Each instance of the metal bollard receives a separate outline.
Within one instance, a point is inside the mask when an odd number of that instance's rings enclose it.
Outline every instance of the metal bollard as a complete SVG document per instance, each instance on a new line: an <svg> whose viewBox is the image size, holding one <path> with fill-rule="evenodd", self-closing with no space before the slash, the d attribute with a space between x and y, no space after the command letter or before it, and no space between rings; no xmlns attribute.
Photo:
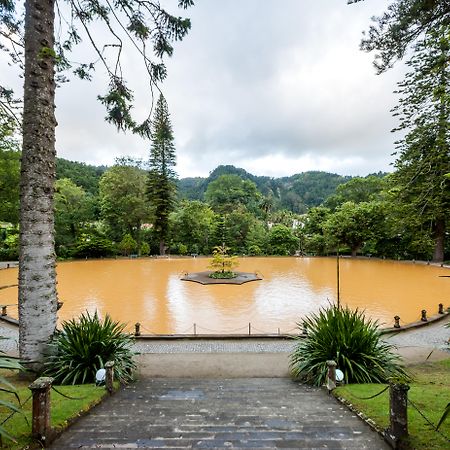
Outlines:
<svg viewBox="0 0 450 450"><path fill-rule="evenodd" d="M396 315L394 318L395 323L394 324L394 328L398 328L402 327L400 325L400 316Z"/></svg>
<svg viewBox="0 0 450 450"><path fill-rule="evenodd" d="M407 409L407 393L410 387L406 384L398 383L390 384L390 425L386 432L386 438L394 449L401 448L401 443L402 439L408 436Z"/></svg>
<svg viewBox="0 0 450 450"><path fill-rule="evenodd" d="M422 310L421 313L421 321L425 321L424 322L428 321L427 316L427 312L426 310Z"/></svg>
<svg viewBox="0 0 450 450"><path fill-rule="evenodd" d="M105 365L106 372L105 377L105 385L106 389L110 394L113 392L114 388L114 361L107 361Z"/></svg>
<svg viewBox="0 0 450 450"><path fill-rule="evenodd" d="M50 390L53 382L53 378L47 377L41 377L34 381L29 387L32 392L32 436L44 445L51 431L50 416Z"/></svg>
<svg viewBox="0 0 450 450"><path fill-rule="evenodd" d="M441 302L438 306L438 313L440 314L444 314L444 307L442 303Z"/></svg>
<svg viewBox="0 0 450 450"><path fill-rule="evenodd" d="M135 335L136 337L141 335L140 330L140 324L139 322L135 324Z"/></svg>

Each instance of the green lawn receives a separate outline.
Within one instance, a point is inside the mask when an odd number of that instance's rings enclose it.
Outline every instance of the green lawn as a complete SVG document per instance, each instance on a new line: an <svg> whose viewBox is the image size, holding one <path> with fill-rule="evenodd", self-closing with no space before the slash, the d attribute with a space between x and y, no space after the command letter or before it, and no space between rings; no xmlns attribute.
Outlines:
<svg viewBox="0 0 450 450"><path fill-rule="evenodd" d="M408 367L414 379L410 386L408 397L433 424L437 424L446 406L450 401L450 359L443 361L423 364ZM336 395L344 398L351 403L357 409L373 420L381 429L389 426L389 395L388 391L373 399L363 400L356 397L368 397L381 391L385 385L373 384L341 386L334 391ZM409 444L412 449L421 450L442 450L450 447L450 442L436 432L414 408L409 405L408 410ZM450 417L441 427L439 431L450 439Z"/></svg>
<svg viewBox="0 0 450 450"><path fill-rule="evenodd" d="M60 392L67 396L81 398L76 400L67 399L53 390L51 392L51 423L53 427L62 428L66 426L73 419L99 402L106 393L105 388L90 384L86 385L66 386L55 386ZM33 442L30 437L31 429L31 399L27 401L31 392L28 388L30 382L19 381L14 375L10 375L6 378L15 385L20 399L22 403L26 402L23 407L23 415L17 413L3 425L7 432L15 437L17 442L16 444L3 438L3 448L16 449L21 449ZM2 392L0 392L0 400L6 400L18 404L13 395ZM0 406L0 423L10 415L10 411Z"/></svg>

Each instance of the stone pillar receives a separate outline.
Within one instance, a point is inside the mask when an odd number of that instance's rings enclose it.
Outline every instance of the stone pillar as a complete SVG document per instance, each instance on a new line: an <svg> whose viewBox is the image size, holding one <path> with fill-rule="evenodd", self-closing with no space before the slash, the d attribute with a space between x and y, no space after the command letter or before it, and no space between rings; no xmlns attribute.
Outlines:
<svg viewBox="0 0 450 450"><path fill-rule="evenodd" d="M7 316L7 306L5 305L3 306L2 307L1 316Z"/></svg>
<svg viewBox="0 0 450 450"><path fill-rule="evenodd" d="M108 361L105 365L106 372L105 379L105 386L107 390L110 394L113 392L114 388L114 361Z"/></svg>
<svg viewBox="0 0 450 450"><path fill-rule="evenodd" d="M140 330L140 324L139 322L135 324L135 336L137 337L141 335Z"/></svg>
<svg viewBox="0 0 450 450"><path fill-rule="evenodd" d="M333 360L329 360L326 362L328 367L327 381L326 385L329 393L334 389L336 388L336 369L337 363Z"/></svg>
<svg viewBox="0 0 450 450"><path fill-rule="evenodd" d="M394 328L400 328L400 316L396 315L394 318Z"/></svg>
<svg viewBox="0 0 450 450"><path fill-rule="evenodd" d="M440 314L444 314L444 307L442 303L441 302L438 306L438 313Z"/></svg>
<svg viewBox="0 0 450 450"><path fill-rule="evenodd" d="M426 310L422 310L421 313L421 321L425 321L424 322L428 321L427 316L427 312Z"/></svg>
<svg viewBox="0 0 450 450"><path fill-rule="evenodd" d="M41 377L34 381L29 387L32 392L32 437L44 444L49 436L51 430L50 417L50 390L53 382L53 378L47 377Z"/></svg>
<svg viewBox="0 0 450 450"><path fill-rule="evenodd" d="M407 409L407 393L410 388L409 385L400 383L392 383L390 386L390 425L386 432L386 439L394 449L402 449L402 439L408 436Z"/></svg>

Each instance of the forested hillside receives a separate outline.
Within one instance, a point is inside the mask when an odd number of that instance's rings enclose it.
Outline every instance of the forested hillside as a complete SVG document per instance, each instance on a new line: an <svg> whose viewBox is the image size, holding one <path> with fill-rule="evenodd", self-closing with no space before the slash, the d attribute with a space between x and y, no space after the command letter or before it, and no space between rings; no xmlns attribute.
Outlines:
<svg viewBox="0 0 450 450"><path fill-rule="evenodd" d="M236 175L243 179L254 182L262 195L271 199L272 209L286 209L296 213L305 213L308 208L319 205L335 192L337 186L349 181L352 177L316 171L312 171L281 178L274 178L266 176L255 176L244 170L231 165L219 166L206 178L185 178L179 180L179 196L184 199L191 200L203 200L209 184L223 175Z"/></svg>
<svg viewBox="0 0 450 450"><path fill-rule="evenodd" d="M348 181L353 177L317 171L310 171L293 175L289 177L275 178L264 176L256 176L243 169L228 165L221 165L212 171L208 177L191 177L178 180L178 195L181 200L204 200L204 196L210 183L216 180L223 175L236 175L244 180L248 180L256 184L258 190L262 196L270 198L272 210L286 209L295 213L304 213L311 207L320 205L329 197L335 193L336 187ZM94 166L58 158L57 163L57 179L68 178L86 191L94 195L98 193L98 184L103 173L107 170L107 166Z"/></svg>

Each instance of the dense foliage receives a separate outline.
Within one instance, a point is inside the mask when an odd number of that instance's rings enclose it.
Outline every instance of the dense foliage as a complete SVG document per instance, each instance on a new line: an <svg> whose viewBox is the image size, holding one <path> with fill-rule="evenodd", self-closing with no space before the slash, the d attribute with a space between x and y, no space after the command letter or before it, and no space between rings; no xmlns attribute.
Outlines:
<svg viewBox="0 0 450 450"><path fill-rule="evenodd" d="M61 331L57 331L49 345L48 356L45 366L46 375L53 377L58 384L78 384L91 383L95 381L95 373L104 366L107 361L114 361L114 377L121 382L129 382L132 378L132 371L136 368L133 359L133 353L131 349L132 338L123 331L125 325L114 321L106 314L103 322L95 312L93 316L87 313L81 315L79 319L74 319L63 322Z"/></svg>
<svg viewBox="0 0 450 450"><path fill-rule="evenodd" d="M356 310L330 305L329 307L322 309L316 314L312 314L304 319L304 324L298 324L300 328L306 325L307 335L297 338L297 344L290 358L291 371L294 376L318 386L325 384L327 373L327 360L334 360L338 367L344 374L345 383L385 383L389 377L407 377L399 362L399 356L394 353L394 346L381 341L377 323L365 317L363 312Z"/></svg>
<svg viewBox="0 0 450 450"><path fill-rule="evenodd" d="M327 255L338 250L342 253L404 259L432 259L435 235L430 219L439 210L429 207L426 214L417 214L417 207L407 189L400 190L400 173L387 175L381 173L364 177L345 178L324 173L310 172L287 178L271 179L271 186L282 186L274 192L259 189L260 178L267 181L269 177L256 177L232 166L221 166L211 173L208 179L200 179L206 186L200 200L187 200L183 179L178 184L178 198L175 209L168 215L167 245L169 253L182 255L197 254L211 254L214 247L225 243L232 254L261 255ZM61 178L56 181L55 204L56 250L59 257L100 257L136 254L156 254L160 252L160 239L154 229L151 206L146 193L148 173L141 161L121 157L112 168L105 169L65 161L65 174L74 174L74 178ZM4 260L18 259L18 229L5 213L0 218L0 258ZM316 195L308 195L308 189L321 195L324 200L319 206L309 206L305 215L280 207L286 198L282 192L289 192L288 179L292 189L303 190L303 198L318 199ZM77 184L76 179L88 179L96 173L99 190L97 195ZM18 200L13 183L6 188L5 197L13 194L16 209ZM14 173L19 174L19 153L14 152ZM323 189L324 184L332 184L333 178L337 183L328 195ZM0 152L0 168L12 159ZM307 188L300 188L300 179L309 179ZM414 184L409 189L419 189ZM436 182L433 177L428 183ZM319 184L314 187L313 179Z"/></svg>

